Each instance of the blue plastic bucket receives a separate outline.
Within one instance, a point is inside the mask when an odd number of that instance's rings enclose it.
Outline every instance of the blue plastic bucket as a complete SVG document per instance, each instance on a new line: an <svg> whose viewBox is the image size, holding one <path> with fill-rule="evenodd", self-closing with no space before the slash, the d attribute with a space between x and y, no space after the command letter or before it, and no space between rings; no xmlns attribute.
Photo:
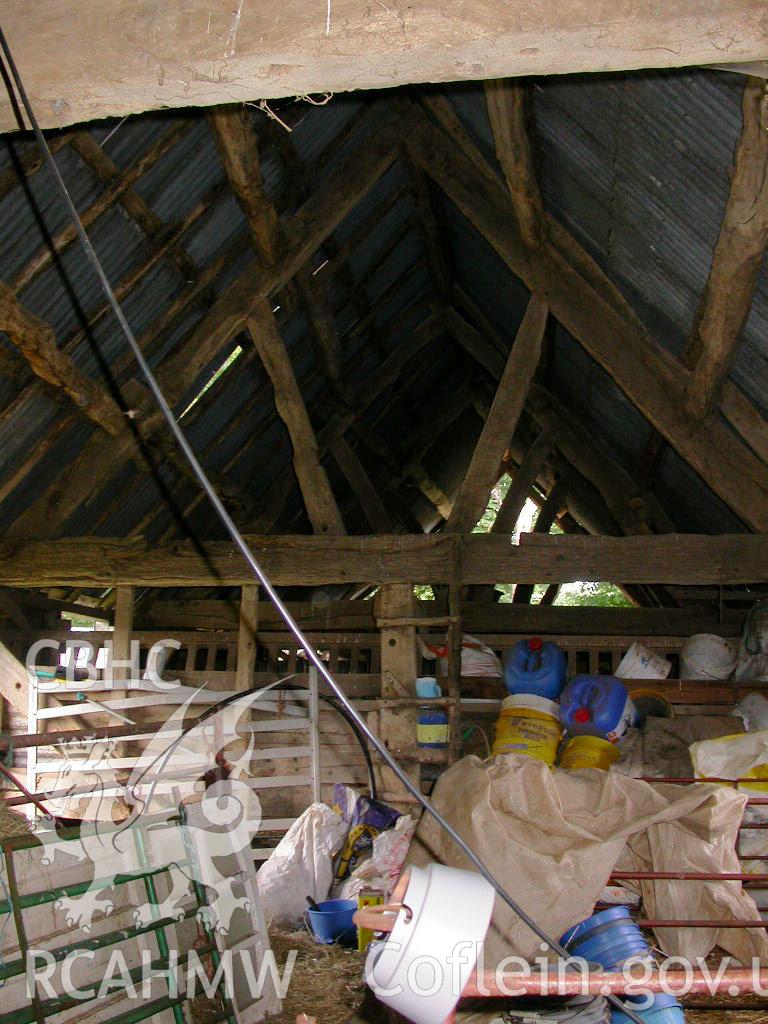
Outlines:
<svg viewBox="0 0 768 1024"><path fill-rule="evenodd" d="M599 964L605 969L613 969L632 957L643 957L650 956L649 947L641 931L631 918L627 907L614 907L592 916L573 928L561 938L561 944L565 945L571 954Z"/></svg>
<svg viewBox="0 0 768 1024"><path fill-rule="evenodd" d="M599 945L588 943L571 947L569 951L571 955L582 957L586 960L599 964L603 969L608 970L616 968L631 958L640 957L647 958L650 954L649 947L642 937L638 940L623 942L617 942L613 944Z"/></svg>
<svg viewBox="0 0 768 1024"><path fill-rule="evenodd" d="M307 917L314 937L323 944L331 944L337 941L354 943L356 930L352 920L357 907L357 902L353 900L337 899L322 902L317 905L317 909L307 909Z"/></svg>
<svg viewBox="0 0 768 1024"><path fill-rule="evenodd" d="M623 1001L632 1005L636 1003L645 1008L648 1012L681 1005L675 996L667 993L658 992L656 993L651 993L647 996L636 996L628 997Z"/></svg>
<svg viewBox="0 0 768 1024"><path fill-rule="evenodd" d="M569 946L595 929L615 921L632 924L636 928L633 923L627 906L615 906L599 912L585 919L565 932L560 939L560 945Z"/></svg>
<svg viewBox="0 0 768 1024"><path fill-rule="evenodd" d="M649 1024L685 1024L685 1017L683 1009L676 1001L675 1005L660 1007L656 1004L647 1009L635 1008L635 1012ZM633 1024L629 1016L613 1007L611 1013L612 1024Z"/></svg>

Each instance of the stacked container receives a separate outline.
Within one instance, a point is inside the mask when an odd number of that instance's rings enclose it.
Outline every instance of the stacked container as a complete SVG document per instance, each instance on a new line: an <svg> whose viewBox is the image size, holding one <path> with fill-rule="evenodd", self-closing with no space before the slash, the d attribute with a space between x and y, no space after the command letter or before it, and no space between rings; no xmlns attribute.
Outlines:
<svg viewBox="0 0 768 1024"><path fill-rule="evenodd" d="M492 754L518 753L544 761L548 765L554 764L562 733L558 715L559 709L556 700L565 682L566 668L565 654L556 644L534 637L519 642L509 651L505 660L505 682L510 695L503 701L501 713L496 724Z"/></svg>
<svg viewBox="0 0 768 1024"><path fill-rule="evenodd" d="M636 709L622 682L614 676L578 675L573 677L562 692L559 714L561 724L570 737L560 761L561 767L572 769L592 767L608 770L619 755L616 745L637 718Z"/></svg>
<svg viewBox="0 0 768 1024"><path fill-rule="evenodd" d="M604 970L617 971L630 959L637 958L654 963L653 956L647 942L640 929L631 918L628 907L618 906L597 913L576 925L561 937L560 942L573 957L581 957L591 963L599 964ZM633 1011L651 1024L684 1024L684 1013L680 1004L674 996L664 993L655 993L648 996L628 997L625 1001ZM631 1024L631 1018L618 1010L612 1009L612 1024Z"/></svg>

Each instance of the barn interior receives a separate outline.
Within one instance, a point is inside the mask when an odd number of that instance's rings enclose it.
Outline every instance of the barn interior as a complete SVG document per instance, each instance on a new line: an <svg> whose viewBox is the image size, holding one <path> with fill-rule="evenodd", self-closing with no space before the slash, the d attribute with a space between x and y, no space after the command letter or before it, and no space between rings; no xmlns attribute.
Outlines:
<svg viewBox="0 0 768 1024"><path fill-rule="evenodd" d="M755 0L654 9L633 0L576 14L551 0L483 11L350 0L314 12L253 2L119 5L0 1L4 82L0 100L0 1024L284 1022L581 1020L574 1024L756 1024L767 1016L768 650L768 31ZM485 977L473 958L453 999L440 987L407 1003L382 995L362 965L382 965L415 920L425 955L451 937L485 944ZM650 1006L635 1005L618 958L602 960L580 1003L522 967L578 950L574 927L608 912L589 928L624 928L644 962L655 956ZM85 251L30 122L17 72L96 255L170 411L266 579L255 575L167 423ZM274 952L282 968L296 949L294 982L245 985ZM517 957L518 992L480 990L504 957ZM691 989L661 997L661 976L683 977L664 957L694 962ZM334 934L318 906L334 898L355 904ZM483 861L491 882L433 817L433 807ZM616 723L597 726L597 696L621 701ZM411 904L425 878L435 891L417 914Z"/></svg>

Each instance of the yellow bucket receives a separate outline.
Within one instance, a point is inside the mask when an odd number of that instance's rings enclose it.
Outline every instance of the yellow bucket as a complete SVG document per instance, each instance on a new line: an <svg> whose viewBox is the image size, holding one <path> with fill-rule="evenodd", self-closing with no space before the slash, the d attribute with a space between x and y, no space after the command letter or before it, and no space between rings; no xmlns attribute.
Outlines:
<svg viewBox="0 0 768 1024"><path fill-rule="evenodd" d="M554 763L562 732L558 716L558 705L553 701L531 694L518 694L503 700L501 713L496 723L492 755L517 753L541 760L550 766Z"/></svg>
<svg viewBox="0 0 768 1024"><path fill-rule="evenodd" d="M616 746L603 738L585 735L580 735L570 739L566 745L559 762L559 767L570 770L575 770L585 768L596 768L607 771L614 762L619 758L620 754Z"/></svg>

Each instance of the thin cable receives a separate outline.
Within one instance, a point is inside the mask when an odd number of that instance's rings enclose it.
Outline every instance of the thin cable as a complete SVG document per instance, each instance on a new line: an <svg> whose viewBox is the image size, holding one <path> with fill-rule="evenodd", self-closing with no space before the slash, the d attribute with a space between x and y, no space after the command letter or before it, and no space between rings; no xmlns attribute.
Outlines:
<svg viewBox="0 0 768 1024"><path fill-rule="evenodd" d="M258 562L209 480L167 403L126 319L99 259L91 243L35 116L1 26L0 43L24 108L75 226L79 237L144 377L176 440L218 516L248 566L279 612L301 647L342 704L357 723L361 731L407 790L453 841L507 905L536 935L562 958L569 959L569 953L560 943L550 937L504 888L473 849L433 805L406 773L379 738L372 731L338 684L301 630ZM636 1024L645 1024L642 1018L615 996L609 995L609 1000Z"/></svg>

